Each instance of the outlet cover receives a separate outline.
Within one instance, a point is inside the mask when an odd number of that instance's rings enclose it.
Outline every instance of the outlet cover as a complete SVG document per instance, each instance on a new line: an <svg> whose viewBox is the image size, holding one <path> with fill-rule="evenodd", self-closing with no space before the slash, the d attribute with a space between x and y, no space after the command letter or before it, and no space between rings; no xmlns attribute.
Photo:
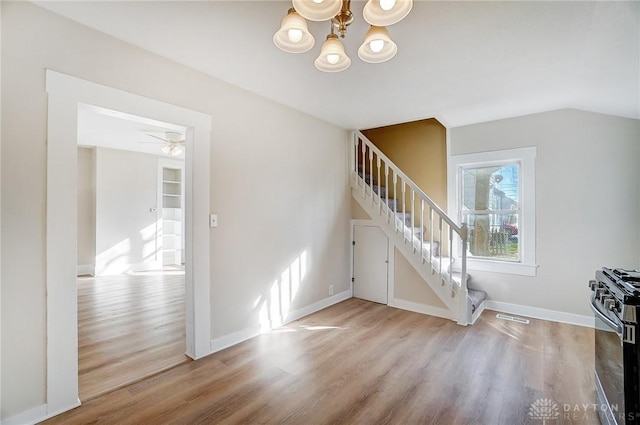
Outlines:
<svg viewBox="0 0 640 425"><path fill-rule="evenodd" d="M333 295L334 291L334 287L333 285L329 285L329 295Z"/></svg>

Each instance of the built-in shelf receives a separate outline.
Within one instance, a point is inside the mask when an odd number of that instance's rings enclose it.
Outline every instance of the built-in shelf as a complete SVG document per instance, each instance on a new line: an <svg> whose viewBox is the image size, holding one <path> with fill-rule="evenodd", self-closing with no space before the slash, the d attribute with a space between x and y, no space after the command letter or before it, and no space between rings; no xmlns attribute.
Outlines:
<svg viewBox="0 0 640 425"><path fill-rule="evenodd" d="M163 231L163 256L165 264L181 264L183 260L182 258L183 246L183 237L182 233L183 225L182 208L183 202L182 195L183 191L182 178L182 170L177 168L162 167L162 209Z"/></svg>

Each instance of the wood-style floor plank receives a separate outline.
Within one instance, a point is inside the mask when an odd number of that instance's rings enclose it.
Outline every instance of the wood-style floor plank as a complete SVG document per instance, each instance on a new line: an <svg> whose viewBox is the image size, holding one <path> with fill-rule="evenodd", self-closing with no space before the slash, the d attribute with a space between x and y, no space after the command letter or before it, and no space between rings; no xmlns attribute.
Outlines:
<svg viewBox="0 0 640 425"><path fill-rule="evenodd" d="M87 277L78 278L78 319L79 389L80 399L84 401L187 361L185 354L184 273L175 271L166 273L133 274L93 278Z"/></svg>
<svg viewBox="0 0 640 425"><path fill-rule="evenodd" d="M94 399L71 411L50 420L45 424L281 424L302 425L345 424L376 424L510 425L543 423L529 416L529 407L540 398L551 399L559 406L560 414L553 424L597 424L597 413L588 409L577 415L564 413L564 405L595 403L593 375L593 329L534 320L529 325L497 319L494 312L486 311L475 326L461 327L450 321L400 310L357 299L351 299L198 361L188 363Z"/></svg>

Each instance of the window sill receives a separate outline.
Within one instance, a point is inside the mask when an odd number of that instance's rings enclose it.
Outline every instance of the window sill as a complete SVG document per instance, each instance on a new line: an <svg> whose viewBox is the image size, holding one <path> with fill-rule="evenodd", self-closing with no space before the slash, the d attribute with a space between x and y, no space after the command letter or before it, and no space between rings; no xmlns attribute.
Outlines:
<svg viewBox="0 0 640 425"><path fill-rule="evenodd" d="M537 272L538 265L534 264L515 263L502 261L473 259L467 258L467 269L471 271L473 270L480 271L500 273L518 275L535 277Z"/></svg>

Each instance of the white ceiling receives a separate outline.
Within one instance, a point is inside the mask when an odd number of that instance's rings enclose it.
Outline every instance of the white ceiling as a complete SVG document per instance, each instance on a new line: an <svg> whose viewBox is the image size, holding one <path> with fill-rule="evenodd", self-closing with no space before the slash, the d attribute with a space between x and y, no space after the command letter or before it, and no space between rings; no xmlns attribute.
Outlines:
<svg viewBox="0 0 640 425"><path fill-rule="evenodd" d="M352 8L356 19L349 29L344 44L352 62L351 68L341 73L328 74L315 70L313 62L329 29L329 23L310 22L309 27L316 40L316 46L307 53L295 55L279 51L272 43L272 37L291 3L283 1L167 1L55 2L43 1L36 4L74 20L243 88L346 128L361 129L434 117L451 127L561 108L574 108L640 119L640 2L498 2L416 1L408 18L388 28L398 47L398 55L389 62L375 65L361 62L356 53L368 27L362 19L363 1L352 1Z"/></svg>
<svg viewBox="0 0 640 425"><path fill-rule="evenodd" d="M178 156L164 154L161 150L165 143L148 135L152 134L164 138L167 131L185 134L185 128L171 124L134 116L89 105L80 105L78 109L78 145L88 147L96 146L138 152L184 160L184 153Z"/></svg>

